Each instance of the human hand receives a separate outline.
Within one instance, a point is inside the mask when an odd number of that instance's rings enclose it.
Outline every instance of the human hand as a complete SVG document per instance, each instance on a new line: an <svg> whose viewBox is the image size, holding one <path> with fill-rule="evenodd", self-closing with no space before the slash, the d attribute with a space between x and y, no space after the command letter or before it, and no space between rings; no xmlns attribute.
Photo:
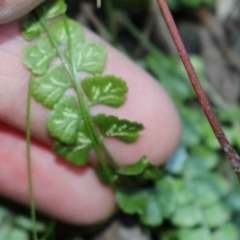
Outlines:
<svg viewBox="0 0 240 240"><path fill-rule="evenodd" d="M0 26L0 62L0 164L0 193L11 198L24 203L28 203L28 184L26 160L26 146L24 133L25 129L25 114L29 71L22 65L22 50L28 43L21 37L19 21L6 23L20 17L37 5L41 1L16 1L17 5L13 1L1 3L0 22L7 24ZM52 141L46 130L45 121L49 111L33 101L31 113L31 122L33 139L31 148L32 154L32 171L36 205L39 210L62 220L78 224L88 224L97 222L108 216L114 207L115 201L111 189L101 184L91 166L81 167L75 167L63 161L52 152L51 147ZM104 112L143 123L145 128L137 142L130 145L111 139L106 139L105 142L109 150L120 165L131 163L137 160L143 155L147 155L151 163L162 164L172 152L178 143L180 131L180 122L174 106L168 96L155 80L128 59L105 43L108 51L108 60L105 73L113 73L127 81L129 91L126 103L120 109L114 109L101 106L96 106L91 109L93 114ZM100 39L86 29L85 33L86 39ZM93 153L90 158L95 158Z"/></svg>

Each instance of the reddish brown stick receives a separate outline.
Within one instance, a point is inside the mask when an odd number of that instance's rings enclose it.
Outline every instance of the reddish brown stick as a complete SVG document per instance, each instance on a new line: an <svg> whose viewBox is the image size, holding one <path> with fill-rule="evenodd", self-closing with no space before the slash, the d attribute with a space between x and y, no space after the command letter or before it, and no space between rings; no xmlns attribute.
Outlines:
<svg viewBox="0 0 240 240"><path fill-rule="evenodd" d="M184 65L192 85L195 91L199 101L206 116L213 130L215 135L219 142L226 155L239 179L240 181L240 159L239 157L227 139L213 111L199 81L195 71L192 65L186 50L180 36L178 31L174 20L167 4L165 0L157 0L161 11L171 34L174 42Z"/></svg>

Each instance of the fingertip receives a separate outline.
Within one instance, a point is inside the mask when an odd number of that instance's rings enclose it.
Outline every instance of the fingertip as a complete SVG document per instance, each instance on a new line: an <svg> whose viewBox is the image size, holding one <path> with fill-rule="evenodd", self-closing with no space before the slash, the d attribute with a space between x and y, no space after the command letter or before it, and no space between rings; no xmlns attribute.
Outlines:
<svg viewBox="0 0 240 240"><path fill-rule="evenodd" d="M81 167L72 166L56 156L48 147L34 140L31 146L31 155L34 196L37 209L53 217L72 224L93 224L103 220L109 216L113 210L115 205L114 195L110 188L101 184L94 170L91 166ZM29 200L29 196L26 153L26 145L24 135L1 123L0 126L0 140L1 144L0 153L0 193L17 201L28 204Z"/></svg>
<svg viewBox="0 0 240 240"><path fill-rule="evenodd" d="M105 73L119 76L126 80L129 88L127 100L123 106L115 109L102 106L96 106L91 109L93 114L104 112L144 124L145 130L140 133L140 138L134 144L126 144L114 139L106 138L105 142L109 150L120 165L136 162L141 156L146 155L152 163L159 164L163 163L174 150L178 143L180 134L180 120L174 105L168 95L152 77L127 58L105 43L108 49L109 55ZM108 187L102 186L92 168L87 167L82 170L72 171L69 165L60 160L47 148L42 148L38 145L33 145L33 151L34 183L37 205L39 209L55 217L76 224L88 224L100 221L110 214L115 204L113 193ZM16 27L12 34L16 37L8 40L2 48L0 55L5 62L5 66L0 69L0 84L2 91L6 92L0 105L0 119L23 131L25 127L25 112L28 72L23 66L21 58L22 50L26 43L19 34L19 25L14 23ZM24 203L28 203L28 186L25 157L25 138L16 139L11 133L1 138L0 159L1 164L0 173L0 189L1 193ZM49 143L49 136L46 131L45 122L48 111L38 104L33 104L32 120L33 132L36 137ZM19 67L13 71L9 70L12 63ZM88 32L88 38L96 39L95 35ZM3 57L11 52L9 59ZM12 146L18 147L12 152ZM15 187L22 183L21 187ZM9 68L6 72L7 64ZM4 159L9 159L7 163Z"/></svg>
<svg viewBox="0 0 240 240"><path fill-rule="evenodd" d="M144 124L145 130L140 133L140 137L136 143L130 144L123 143L114 139L106 138L105 142L118 163L122 165L134 162L144 155L146 155L152 163L159 164L163 163L175 149L178 143L181 130L181 125L177 111L171 99L156 80L126 57L90 31L85 29L86 38L101 41L107 48L108 54L108 58L104 74L113 74L123 78L127 83L129 90L126 101L122 107L114 109L100 105L91 107L92 114L103 112L115 115L119 117L139 122ZM25 106L26 98L27 77L28 73L21 63L21 55L22 49L26 44L22 37L18 36L14 39L9 39L8 43L3 48L1 55L4 56L4 51L11 51L12 55L6 63L11 61L18 67L16 71L9 70L6 72L3 68L1 71L0 86L8 93L4 98L5 100L0 103L0 114L2 119L9 122L13 125L20 129L24 129L24 115L22 110L18 106ZM33 134L42 140L50 142L45 126L45 119L47 115L47 111L41 106L34 102L33 107L32 118ZM13 34L19 31L19 26L16 22L12 27ZM9 112L12 112L20 118L13 118L9 119ZM4 79L9 80L7 84ZM17 104L12 104L17 100Z"/></svg>
<svg viewBox="0 0 240 240"><path fill-rule="evenodd" d="M18 19L29 12L42 2L45 0L14 0L10 1L2 0L4 1L0 1L0 24L5 24L7 23L15 20Z"/></svg>

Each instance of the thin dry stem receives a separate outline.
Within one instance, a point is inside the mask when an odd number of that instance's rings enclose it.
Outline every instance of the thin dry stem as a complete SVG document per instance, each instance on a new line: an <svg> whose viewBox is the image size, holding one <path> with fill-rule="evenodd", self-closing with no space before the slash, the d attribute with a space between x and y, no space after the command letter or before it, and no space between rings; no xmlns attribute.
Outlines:
<svg viewBox="0 0 240 240"><path fill-rule="evenodd" d="M240 159L236 152L230 144L223 131L214 113L204 92L199 81L196 73L192 65L186 50L180 36L178 31L174 20L167 4L165 0L157 0L165 21L168 27L181 59L183 63L196 94L203 110L213 130L215 135L219 142L227 158L230 162L239 180L240 180Z"/></svg>

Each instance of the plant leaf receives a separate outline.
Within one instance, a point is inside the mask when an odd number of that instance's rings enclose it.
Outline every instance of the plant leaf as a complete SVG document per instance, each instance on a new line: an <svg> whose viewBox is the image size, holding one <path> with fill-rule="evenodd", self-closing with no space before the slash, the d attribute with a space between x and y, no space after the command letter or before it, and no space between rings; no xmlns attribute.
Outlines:
<svg viewBox="0 0 240 240"><path fill-rule="evenodd" d="M159 202L161 207L162 211L164 217L168 218L176 211L177 207L177 199L178 195L177 182L173 177L169 176L165 176L158 181L156 187L157 189Z"/></svg>
<svg viewBox="0 0 240 240"><path fill-rule="evenodd" d="M88 159L89 151L92 147L92 142L90 137L88 137L88 134L83 120L81 120L79 126L76 143L73 145L69 145L59 142L60 141L55 142L54 147L55 152L59 155L65 158L67 161L80 166L85 165Z"/></svg>
<svg viewBox="0 0 240 240"><path fill-rule="evenodd" d="M160 166L149 164L144 170L142 174L141 173L141 178L144 180L149 180L147 181L151 180L154 181L159 179L161 177L162 173L161 169L158 167Z"/></svg>
<svg viewBox="0 0 240 240"><path fill-rule="evenodd" d="M36 9L39 15L44 18L47 19L52 18L61 14L65 13L67 9L67 6L64 0L46 0Z"/></svg>
<svg viewBox="0 0 240 240"><path fill-rule="evenodd" d="M67 78L63 67L58 65L59 66L55 66L48 71L44 76L38 78L37 77L32 86L32 93L35 98L38 102L40 102L45 106L49 108L53 108L54 105L59 101L63 94L70 86L70 84Z"/></svg>
<svg viewBox="0 0 240 240"><path fill-rule="evenodd" d="M100 162L99 161L94 165L94 169L96 172L100 181L104 184L106 185L110 185L112 183L117 181L118 180L118 176L115 171L111 166L108 165L104 166L108 169L109 175L111 179L111 181L107 175L106 177L105 171L104 173L103 168Z"/></svg>
<svg viewBox="0 0 240 240"><path fill-rule="evenodd" d="M212 173L210 174L209 175L209 180L207 181L211 182L215 189L221 197L229 196L228 195L229 193L231 188L230 183L226 178L222 175L218 173Z"/></svg>
<svg viewBox="0 0 240 240"><path fill-rule="evenodd" d="M207 179L201 178L197 178L193 180L194 191L198 202L202 207L207 207L211 205L220 200L221 197L219 193L212 182Z"/></svg>
<svg viewBox="0 0 240 240"><path fill-rule="evenodd" d="M206 228L202 227L201 228L191 229L180 229L178 232L179 240L201 240L199 239L206 240L212 240L212 237L210 233Z"/></svg>
<svg viewBox="0 0 240 240"><path fill-rule="evenodd" d="M78 129L80 118L80 114L74 98L71 96L64 96L54 107L54 109L50 114L47 119L47 127L52 136L56 137L57 138L62 142L68 144L73 144L76 142L78 134Z"/></svg>
<svg viewBox="0 0 240 240"><path fill-rule="evenodd" d="M6 240L29 240L29 236L27 232L21 229L15 228L13 229L12 229L10 234Z"/></svg>
<svg viewBox="0 0 240 240"><path fill-rule="evenodd" d="M118 78L113 75L104 75L106 76L102 76L88 77L81 81L82 86L88 98L88 100L91 105L98 104L103 104L114 107L118 107L122 105L126 99L126 97L125 96L128 90L127 86L125 81L124 81L120 78Z"/></svg>
<svg viewBox="0 0 240 240"><path fill-rule="evenodd" d="M61 18L61 19L54 21L52 21L49 25L49 29L51 33L59 44L68 44L68 37L69 37L67 33L66 28L64 21L65 20ZM80 24L75 21L71 20L72 19L67 18L67 23L69 28L70 36L72 44L74 44L85 41L84 40L84 37L82 28Z"/></svg>
<svg viewBox="0 0 240 240"><path fill-rule="evenodd" d="M141 186L146 186L147 183L148 185L150 181L154 181L159 180L162 174L162 172L159 167L160 166L153 165L149 162L146 156L142 156L139 161L133 164L126 165L119 168L115 170L115 173L117 177L117 183L119 186L123 186L129 188L133 188L131 189L137 188Z"/></svg>
<svg viewBox="0 0 240 240"><path fill-rule="evenodd" d="M239 232L236 226L230 223L227 224L219 229L219 230L214 233L214 237L211 239L216 240L238 240L239 238Z"/></svg>
<svg viewBox="0 0 240 240"><path fill-rule="evenodd" d="M151 226L157 226L162 223L163 217L169 217L175 210L177 206L177 193L176 182L172 177L168 176L159 181L158 185L153 188L143 188L140 190L134 191L133 189L123 190L118 190L116 194L116 198L119 205L122 210L127 213L132 214L136 214L140 215L141 221L145 224Z"/></svg>
<svg viewBox="0 0 240 240"><path fill-rule="evenodd" d="M35 16L32 16L22 21L21 26L22 26L22 30L21 32L25 39L30 40L39 35L43 30L41 26L41 25L38 20Z"/></svg>
<svg viewBox="0 0 240 240"><path fill-rule="evenodd" d="M208 149L204 146L199 145L194 147L194 153L192 154L192 158L199 160L204 167L208 170L210 170L216 167L219 163L220 159L217 153Z"/></svg>
<svg viewBox="0 0 240 240"><path fill-rule="evenodd" d="M177 210L172 217L172 222L176 225L180 227L191 227L195 226L199 224L203 224L204 220L205 221L203 217L202 211L198 206L193 204L194 205L190 205L183 207L177 209Z"/></svg>
<svg viewBox="0 0 240 240"><path fill-rule="evenodd" d="M9 226L1 224L0 229L0 239L7 240L9 237L11 233L12 228Z"/></svg>
<svg viewBox="0 0 240 240"><path fill-rule="evenodd" d="M175 174L181 173L182 169L183 170L186 160L187 162L188 154L186 148L183 146L179 146L175 151L173 154L168 160L165 165L165 169L169 172Z"/></svg>
<svg viewBox="0 0 240 240"><path fill-rule="evenodd" d="M116 193L116 198L119 205L121 209L125 212L130 214L134 214L136 213L140 215L140 218L143 223L150 226L157 226L161 223L163 219L161 209L159 205L159 203L155 193L149 190L144 190L135 192L133 191L122 191L118 190Z"/></svg>
<svg viewBox="0 0 240 240"><path fill-rule="evenodd" d="M28 46L24 49L23 58L24 64L33 71L33 73L41 75L45 74L47 71L50 63L53 59L55 56L55 52L52 47L48 38L44 37L45 38L39 38L39 40L35 43Z"/></svg>
<svg viewBox="0 0 240 240"><path fill-rule="evenodd" d="M226 223L231 217L230 209L224 204L220 202L218 202L213 205L207 208L204 208L204 212L205 220L206 224L210 227L219 227Z"/></svg>
<svg viewBox="0 0 240 240"><path fill-rule="evenodd" d="M3 240L29 240L29 238L28 233L22 230L17 228L13 228L12 226L8 226L7 224L4 224L0 226L0 239Z"/></svg>
<svg viewBox="0 0 240 240"><path fill-rule="evenodd" d="M105 136L114 137L124 142L130 143L135 141L138 139L139 135L139 131L142 131L144 128L142 124L136 122L132 122L128 120L124 119L120 119L115 116L103 114L99 114L95 116L94 115L93 119L100 129L101 133Z"/></svg>
<svg viewBox="0 0 240 240"><path fill-rule="evenodd" d="M11 233L10 234L6 239L7 240L29 240L29 237L27 232L17 228L13 228L15 229L11 229Z"/></svg>
<svg viewBox="0 0 240 240"><path fill-rule="evenodd" d="M148 160L147 160L146 156L145 156L141 158L138 162L121 167L116 171L120 174L125 175L138 175L142 173L146 168L149 164Z"/></svg>
<svg viewBox="0 0 240 240"><path fill-rule="evenodd" d="M178 206L179 207L185 206L194 202L196 198L195 193L196 192L192 191L193 190L181 181L179 181L179 190L177 194L177 198Z"/></svg>
<svg viewBox="0 0 240 240"><path fill-rule="evenodd" d="M87 72L91 74L100 74L103 72L106 62L107 56L107 52L104 46L101 44L97 42L91 41L86 41L88 42L76 44L74 47L73 58L76 65L78 71L82 71ZM67 50L67 55L69 58L69 50Z"/></svg>
<svg viewBox="0 0 240 240"><path fill-rule="evenodd" d="M14 217L14 225L25 230L31 231L32 229L32 220L28 217L27 217L24 215L16 215L18 216ZM46 226L43 222L39 222L39 220L36 224L36 228L38 232L42 232L46 230Z"/></svg>
<svg viewBox="0 0 240 240"><path fill-rule="evenodd" d="M9 213L8 209L2 206L0 206L0 226Z"/></svg>

